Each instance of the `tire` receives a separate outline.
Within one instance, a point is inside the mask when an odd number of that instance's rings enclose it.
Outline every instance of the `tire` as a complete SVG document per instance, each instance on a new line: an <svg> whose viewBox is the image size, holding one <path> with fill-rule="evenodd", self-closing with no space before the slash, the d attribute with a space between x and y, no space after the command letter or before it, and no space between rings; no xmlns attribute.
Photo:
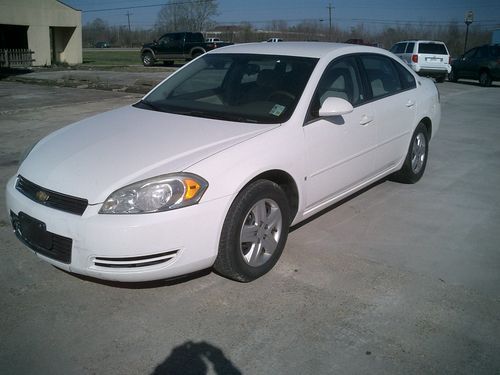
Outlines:
<svg viewBox="0 0 500 375"><path fill-rule="evenodd" d="M492 82L492 79L490 75L487 71L481 71L479 77L479 84L484 87L488 87L491 86Z"/></svg>
<svg viewBox="0 0 500 375"><path fill-rule="evenodd" d="M453 82L457 82L458 80L458 78L454 70L452 69L450 73L448 75L448 81Z"/></svg>
<svg viewBox="0 0 500 375"><path fill-rule="evenodd" d="M413 184L420 180L426 168L429 145L429 137L427 129L423 123L420 123L417 127L412 137L406 158L400 171L396 172L393 176L393 179L402 183Z"/></svg>
<svg viewBox="0 0 500 375"><path fill-rule="evenodd" d="M144 66L153 66L155 61L153 56L152 53L148 52L146 52L142 54L141 58Z"/></svg>
<svg viewBox="0 0 500 375"><path fill-rule="evenodd" d="M443 83L445 81L446 75L442 75L435 78L435 79L437 83Z"/></svg>
<svg viewBox="0 0 500 375"><path fill-rule="evenodd" d="M288 200L284 192L277 184L267 180L257 180L249 185L237 195L229 210L223 225L217 257L214 264L214 269L220 274L228 278L242 282L249 282L262 276L272 269L280 257L285 245L288 235L290 219Z"/></svg>

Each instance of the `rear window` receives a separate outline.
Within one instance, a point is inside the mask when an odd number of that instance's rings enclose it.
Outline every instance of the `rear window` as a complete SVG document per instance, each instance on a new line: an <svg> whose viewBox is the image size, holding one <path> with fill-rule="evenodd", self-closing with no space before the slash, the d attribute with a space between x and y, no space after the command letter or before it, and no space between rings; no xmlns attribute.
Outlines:
<svg viewBox="0 0 500 375"><path fill-rule="evenodd" d="M420 43L419 42L418 53L425 54L437 54L448 55L448 53L444 44L438 43Z"/></svg>

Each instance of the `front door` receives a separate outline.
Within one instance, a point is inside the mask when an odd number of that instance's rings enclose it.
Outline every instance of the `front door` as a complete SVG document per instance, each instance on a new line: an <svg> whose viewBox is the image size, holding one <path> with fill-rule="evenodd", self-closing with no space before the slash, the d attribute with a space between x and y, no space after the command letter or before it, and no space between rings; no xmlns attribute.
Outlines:
<svg viewBox="0 0 500 375"><path fill-rule="evenodd" d="M373 163L374 151L377 140L376 126L372 106L364 103L364 98L359 71L354 57L347 57L335 61L328 67L320 81L313 99L311 114L312 118L304 125L304 135L306 148L307 182L307 202L306 215L317 211L326 206L334 199L347 193L369 177L373 170ZM353 112L345 115L319 118L318 110L327 97L331 96L343 98L351 103L354 108Z"/></svg>

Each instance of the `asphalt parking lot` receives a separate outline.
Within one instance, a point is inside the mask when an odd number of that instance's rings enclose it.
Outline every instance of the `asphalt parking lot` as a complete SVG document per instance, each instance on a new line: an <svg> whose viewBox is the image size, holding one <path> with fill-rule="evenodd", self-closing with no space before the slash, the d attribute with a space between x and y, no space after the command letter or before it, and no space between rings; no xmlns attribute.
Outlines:
<svg viewBox="0 0 500 375"><path fill-rule="evenodd" d="M427 172L417 185L403 185L386 180L293 230L281 259L272 272L250 284L235 283L208 271L183 280L131 285L102 283L67 274L38 259L17 240L10 229L3 196L0 200L0 333L0 373L6 374L335 374L500 374L500 87L483 88L471 83L439 83L443 113L440 131L432 141ZM9 176L14 175L21 152L39 138L62 126L97 113L134 102L139 96L132 94L84 89L50 87L0 81L0 184L3 190Z"/></svg>

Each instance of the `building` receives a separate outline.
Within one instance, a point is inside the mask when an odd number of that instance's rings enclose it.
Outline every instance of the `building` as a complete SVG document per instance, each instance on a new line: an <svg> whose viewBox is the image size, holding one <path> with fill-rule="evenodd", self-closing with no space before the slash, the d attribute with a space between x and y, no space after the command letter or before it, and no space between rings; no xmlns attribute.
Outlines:
<svg viewBox="0 0 500 375"><path fill-rule="evenodd" d="M82 35L81 12L57 0L0 0L0 51L11 50L30 50L34 52L32 56L34 66L50 65L57 63L77 64L82 63Z"/></svg>

